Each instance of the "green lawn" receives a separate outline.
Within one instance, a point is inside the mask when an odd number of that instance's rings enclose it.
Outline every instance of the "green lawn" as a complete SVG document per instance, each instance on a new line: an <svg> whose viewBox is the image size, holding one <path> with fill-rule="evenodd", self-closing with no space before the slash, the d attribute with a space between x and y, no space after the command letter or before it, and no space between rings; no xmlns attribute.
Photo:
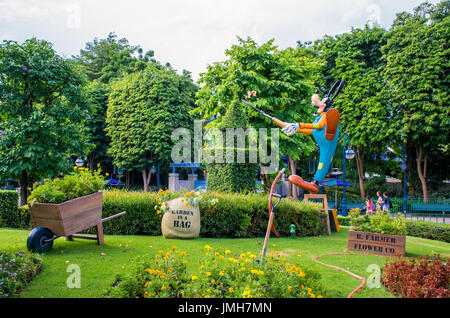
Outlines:
<svg viewBox="0 0 450 318"><path fill-rule="evenodd" d="M120 236L106 235L104 246L98 246L95 241L76 239L72 241L68 241L64 238L57 239L51 252L43 256L43 270L19 296L24 297L102 297L104 290L110 287L115 280L116 274L124 272L130 264L130 260L137 256L144 255L152 255L161 250L167 250L175 245L180 250L187 251L188 269L193 272L197 271L198 262L205 252L204 246L208 244L220 251L228 249L234 254L250 251L258 255L261 251L263 238L239 239L224 239L202 238L194 240L185 240L165 239L160 236ZM347 252L347 239L348 227L342 227L340 233L334 233L330 236L298 238L270 238L268 252L278 250L289 262L304 266L317 266L321 273L324 280L329 287L340 292L342 297L346 297L353 289L360 285L361 281L343 272L317 264L312 259L318 255ZM358 255L336 255L320 257L322 262L338 266L347 269L360 276L368 277L367 267L372 264L384 265L386 258ZM428 254L439 253L443 256L450 257L450 243L434 241L412 237L407 237L406 249L408 258ZM0 231L0 250L9 252L26 250L26 241L29 231L3 228ZM66 268L70 264L76 264L80 266L81 272L81 288L68 288L65 283L69 275ZM363 290L352 297L394 297L383 288L370 288L366 285Z"/></svg>

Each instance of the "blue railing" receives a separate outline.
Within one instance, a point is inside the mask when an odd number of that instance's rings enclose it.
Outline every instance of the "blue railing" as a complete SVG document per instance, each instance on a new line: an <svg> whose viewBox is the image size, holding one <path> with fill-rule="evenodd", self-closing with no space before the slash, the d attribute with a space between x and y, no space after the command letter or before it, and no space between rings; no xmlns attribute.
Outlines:
<svg viewBox="0 0 450 318"><path fill-rule="evenodd" d="M423 198L408 198L407 203L407 210L405 214L403 208L403 198L397 198L393 197L395 198L390 198L393 207L390 210L390 214L395 215L401 212L408 219L432 222L441 223L446 223L446 220L450 218L450 213L446 211L417 211L413 210L412 206L416 204L423 204ZM434 205L450 205L450 199L444 198L429 198L427 204L431 206ZM359 204L363 205L365 201L358 198L347 198L347 208L354 208L354 204ZM339 215L341 215L341 201L338 200L337 213ZM334 200L329 200L328 204L334 208L335 208L335 204Z"/></svg>

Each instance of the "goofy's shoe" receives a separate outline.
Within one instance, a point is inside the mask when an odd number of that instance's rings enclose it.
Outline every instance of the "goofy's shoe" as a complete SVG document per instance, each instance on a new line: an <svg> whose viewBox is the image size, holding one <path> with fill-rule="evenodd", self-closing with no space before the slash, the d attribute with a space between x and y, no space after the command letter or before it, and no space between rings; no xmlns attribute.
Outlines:
<svg viewBox="0 0 450 318"><path fill-rule="evenodd" d="M293 175L289 176L288 180L297 186L305 190L310 192L312 194L317 194L319 191L319 186L318 182L314 180L313 182L305 182L300 176L296 175Z"/></svg>

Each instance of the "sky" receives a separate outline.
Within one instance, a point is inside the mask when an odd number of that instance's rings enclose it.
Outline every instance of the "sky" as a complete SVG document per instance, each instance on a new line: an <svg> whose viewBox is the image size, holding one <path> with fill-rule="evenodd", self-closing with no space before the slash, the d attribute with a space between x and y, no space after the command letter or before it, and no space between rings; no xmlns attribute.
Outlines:
<svg viewBox="0 0 450 318"><path fill-rule="evenodd" d="M200 73L205 72L208 64L225 60L225 50L237 43L237 36L244 38L250 37L260 44L272 39L281 48L294 47L299 40L303 42L316 40L326 35L335 35L350 31L352 27L361 29L366 23L377 21L384 29L389 29L397 12L410 11L425 0L230 0L88 0L0 0L0 42L4 40L14 40L20 42L32 37L46 40L52 43L55 50L61 55L68 57L79 54L86 44L96 38L106 38L109 32L115 32L119 38L125 37L131 45L139 45L144 51L154 50L156 59L163 63L169 62L180 74L183 69L190 71L194 80L198 79ZM439 0L430 0L435 4Z"/></svg>

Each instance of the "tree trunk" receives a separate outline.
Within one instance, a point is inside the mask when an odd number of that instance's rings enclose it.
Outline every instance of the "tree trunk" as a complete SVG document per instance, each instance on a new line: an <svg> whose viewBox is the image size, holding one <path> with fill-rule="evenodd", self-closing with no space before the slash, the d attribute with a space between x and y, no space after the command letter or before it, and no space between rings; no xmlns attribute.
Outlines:
<svg viewBox="0 0 450 318"><path fill-rule="evenodd" d="M144 190L145 192L149 192L150 191L150 187L151 177L152 174L149 170L148 172L144 169L143 171L142 169L142 174L144 186Z"/></svg>
<svg viewBox="0 0 450 318"><path fill-rule="evenodd" d="M423 147L421 144L418 148L416 144L417 164L417 170L420 181L421 181L423 196L424 203L428 203L428 195L426 177L427 163L428 155L423 156ZM422 169L422 156L423 158L424 162L423 171Z"/></svg>
<svg viewBox="0 0 450 318"><path fill-rule="evenodd" d="M413 180L413 172L415 168L416 170L416 153L414 147L414 145L408 143L407 146L406 154L407 164L407 168L408 176L407 183L409 187L408 192L410 194L413 196L415 195L415 188Z"/></svg>
<svg viewBox="0 0 450 318"><path fill-rule="evenodd" d="M360 196L363 200L365 198L364 179L364 166L363 162L364 158L364 147L358 147L356 153L356 159L358 175L359 179L360 192Z"/></svg>
<svg viewBox="0 0 450 318"><path fill-rule="evenodd" d="M95 155L94 153L90 153L87 157L88 164L89 166L89 168L93 173L95 169L95 163L94 158L95 160Z"/></svg>
<svg viewBox="0 0 450 318"><path fill-rule="evenodd" d="M297 162L290 156L288 156L288 166L290 171L292 175L295 175L296 173ZM297 186L291 183L292 191L291 191L293 199L298 199L298 191Z"/></svg>
<svg viewBox="0 0 450 318"><path fill-rule="evenodd" d="M28 190L28 183L29 185L28 179L28 175L26 170L23 170L21 176L19 183L20 189L20 199L21 205L23 205L27 204Z"/></svg>
<svg viewBox="0 0 450 318"><path fill-rule="evenodd" d="M265 194L269 194L270 192L271 185L270 180L270 175L268 174L261 174L263 178L264 186L264 192Z"/></svg>

